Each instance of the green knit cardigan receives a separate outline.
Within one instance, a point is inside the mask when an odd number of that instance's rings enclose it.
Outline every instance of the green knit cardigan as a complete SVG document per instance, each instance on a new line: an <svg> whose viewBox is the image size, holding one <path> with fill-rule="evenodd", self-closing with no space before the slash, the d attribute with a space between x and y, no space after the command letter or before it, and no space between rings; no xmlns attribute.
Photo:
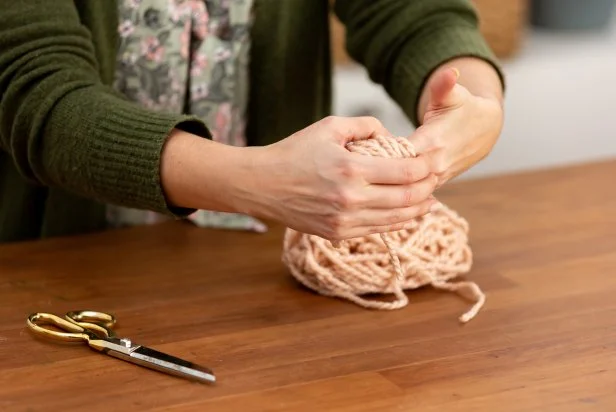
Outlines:
<svg viewBox="0 0 616 412"><path fill-rule="evenodd" d="M210 139L207 126L198 118L151 112L126 100L111 88L115 67L118 19L116 2L110 0L0 0L0 230L0 242L91 232L105 228L105 204L110 203L183 216L191 210L169 210L161 189L160 174L161 149L171 129L178 127ZM478 29L477 15L469 0L337 0L334 11L347 29L347 48L351 56L366 68L371 79L382 86L416 125L416 106L424 81L434 69L447 60L461 56L475 56L491 63L502 74L494 56ZM331 87L331 66L327 0L255 0L256 18L252 32L250 91L247 138L250 145L266 145L285 137L330 113Z"/></svg>

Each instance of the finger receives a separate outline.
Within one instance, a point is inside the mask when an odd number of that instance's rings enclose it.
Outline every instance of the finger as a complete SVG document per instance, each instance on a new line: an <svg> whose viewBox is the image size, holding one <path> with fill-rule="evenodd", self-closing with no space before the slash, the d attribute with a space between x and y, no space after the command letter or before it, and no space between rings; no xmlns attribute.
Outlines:
<svg viewBox="0 0 616 412"><path fill-rule="evenodd" d="M434 119L432 122L424 124L415 130L408 139L414 147L417 154L426 154L436 150L444 149L446 145L446 137L447 121L445 117L438 119Z"/></svg>
<svg viewBox="0 0 616 412"><path fill-rule="evenodd" d="M432 195L438 184L438 178L434 175L430 175L424 179L411 185L371 185L365 188L362 192L364 198L360 200L359 204L362 208L379 209L390 209L407 208L420 203L426 200Z"/></svg>
<svg viewBox="0 0 616 412"><path fill-rule="evenodd" d="M409 138L409 140L413 145L418 153L424 154L436 149L434 140L435 134L433 130L434 128L427 125L423 125L418 128L415 131Z"/></svg>
<svg viewBox="0 0 616 412"><path fill-rule="evenodd" d="M415 224L414 219L425 215L430 212L432 208L437 208L439 203L436 199L432 198L411 207L407 208L388 210L366 210L359 213L356 218L357 225L345 233L345 238L355 238L372 234L392 232L402 230L410 227Z"/></svg>
<svg viewBox="0 0 616 412"><path fill-rule="evenodd" d="M391 134L382 124L378 119L369 116L359 117L340 117L330 116L318 122L319 127L329 136L333 136L337 143L344 145L353 141L367 139L379 135L391 136Z"/></svg>
<svg viewBox="0 0 616 412"><path fill-rule="evenodd" d="M434 108L447 107L455 105L453 90L459 77L459 71L455 68L447 68L437 72L430 83L430 94L429 107Z"/></svg>
<svg viewBox="0 0 616 412"><path fill-rule="evenodd" d="M403 159L397 158L387 158L361 155L357 155L356 161L360 172L363 177L368 183L375 184L408 185L419 181L427 177L430 172L430 165L429 160L424 156L418 156L414 158L407 158Z"/></svg>

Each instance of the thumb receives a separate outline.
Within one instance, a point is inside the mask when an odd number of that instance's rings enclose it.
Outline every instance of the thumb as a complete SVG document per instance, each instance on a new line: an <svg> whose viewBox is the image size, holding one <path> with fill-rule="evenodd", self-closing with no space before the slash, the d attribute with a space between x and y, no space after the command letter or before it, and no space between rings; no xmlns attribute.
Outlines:
<svg viewBox="0 0 616 412"><path fill-rule="evenodd" d="M430 98L427 106L431 109L447 107L453 106L457 104L459 99L456 98L456 93L453 92L460 74L456 68L448 68L439 71L436 73L430 83L429 89L430 91Z"/></svg>

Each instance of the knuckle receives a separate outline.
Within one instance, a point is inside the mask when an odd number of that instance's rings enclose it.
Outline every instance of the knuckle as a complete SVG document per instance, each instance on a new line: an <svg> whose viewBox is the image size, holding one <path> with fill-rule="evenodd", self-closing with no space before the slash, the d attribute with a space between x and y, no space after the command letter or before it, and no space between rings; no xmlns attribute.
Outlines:
<svg viewBox="0 0 616 412"><path fill-rule="evenodd" d="M433 170L436 175L442 175L446 173L447 169L445 162L441 160L435 162Z"/></svg>
<svg viewBox="0 0 616 412"><path fill-rule="evenodd" d="M431 191L433 190L438 186L439 182L439 175L432 175L431 183L430 187ZM446 175L445 174L445 172L443 172L440 176Z"/></svg>
<svg viewBox="0 0 616 412"><path fill-rule="evenodd" d="M342 188L338 190L335 195L334 199L334 203L337 210L342 211L353 209L356 203L356 197L354 193L350 190Z"/></svg>
<svg viewBox="0 0 616 412"><path fill-rule="evenodd" d="M381 121L375 117L373 116L367 116L366 119L367 122L370 123L371 126L375 128L380 128L383 126Z"/></svg>
<svg viewBox="0 0 616 412"><path fill-rule="evenodd" d="M421 146L426 150L431 151L440 150L445 147L445 143L441 133L437 133L433 130L420 129L417 133L415 139L422 142Z"/></svg>
<svg viewBox="0 0 616 412"><path fill-rule="evenodd" d="M342 238L332 230L330 229L324 229L320 235L318 235L322 238L332 242L336 242L342 240Z"/></svg>
<svg viewBox="0 0 616 412"><path fill-rule="evenodd" d="M395 225L398 224L402 221L403 217L402 211L398 209L391 210L387 218L387 224L391 225Z"/></svg>
<svg viewBox="0 0 616 412"><path fill-rule="evenodd" d="M326 202L327 206L329 206L329 209L332 210L331 214L337 213L340 210L339 205L339 198L340 196L337 190L329 190L323 197L323 201ZM330 218L329 214L328 216L328 220Z"/></svg>
<svg viewBox="0 0 616 412"><path fill-rule="evenodd" d="M321 120L321 123L326 126L332 126L336 123L337 123L338 118L335 116L331 115L326 117Z"/></svg>
<svg viewBox="0 0 616 412"><path fill-rule="evenodd" d="M431 134L429 137L430 141L432 142L432 146L437 150L446 148L445 147L445 140L441 134Z"/></svg>
<svg viewBox="0 0 616 412"><path fill-rule="evenodd" d="M446 160L444 156L445 155L438 155L433 158L433 159L431 163L431 170L433 174L440 175L444 174L447 170L448 169Z"/></svg>
<svg viewBox="0 0 616 412"><path fill-rule="evenodd" d="M424 202L424 203L421 208L421 209L418 214L419 215L424 215L429 212L430 212L432 205L436 203L434 202Z"/></svg>
<svg viewBox="0 0 616 412"><path fill-rule="evenodd" d="M401 222L393 224L388 228L389 233L390 232L393 232L402 230L405 226L406 222Z"/></svg>
<svg viewBox="0 0 616 412"><path fill-rule="evenodd" d="M406 184L411 184L419 181L423 179L429 175L431 167L430 164L430 159L426 156L420 155L413 159L406 159L401 162L401 170L402 178Z"/></svg>
<svg viewBox="0 0 616 412"><path fill-rule="evenodd" d="M351 204L350 198L347 192L343 190L341 190L336 193L334 202L337 210L342 211L346 210L350 208L350 202Z"/></svg>
<svg viewBox="0 0 616 412"><path fill-rule="evenodd" d="M370 234L376 234L385 233L392 232L390 231L388 226L370 226L366 233L367 235Z"/></svg>
<svg viewBox="0 0 616 412"><path fill-rule="evenodd" d="M328 240L341 240L343 234L346 229L347 223L347 219L341 214L335 214L328 217L326 224L325 234Z"/></svg>
<svg viewBox="0 0 616 412"><path fill-rule="evenodd" d="M414 165L409 162L404 162L403 165L402 169L403 177L404 182L409 183L410 183L414 182L417 178L417 174L413 167L413 166Z"/></svg>
<svg viewBox="0 0 616 412"><path fill-rule="evenodd" d="M413 205L415 201L416 193L415 189L412 187L410 187L405 189L403 193L402 206L405 207L409 207Z"/></svg>
<svg viewBox="0 0 616 412"><path fill-rule="evenodd" d="M339 175L344 179L353 179L357 177L361 174L360 170L360 166L348 156L344 156L339 160L337 167Z"/></svg>
<svg viewBox="0 0 616 412"><path fill-rule="evenodd" d="M420 201L424 201L436 188L439 178L437 174L431 174L419 187L416 194L414 199L415 203L419 203Z"/></svg>
<svg viewBox="0 0 616 412"><path fill-rule="evenodd" d="M438 133L433 130L428 131L424 129L422 135L422 140L427 143L428 148L431 150L438 150L444 148L445 144L444 140L441 133Z"/></svg>

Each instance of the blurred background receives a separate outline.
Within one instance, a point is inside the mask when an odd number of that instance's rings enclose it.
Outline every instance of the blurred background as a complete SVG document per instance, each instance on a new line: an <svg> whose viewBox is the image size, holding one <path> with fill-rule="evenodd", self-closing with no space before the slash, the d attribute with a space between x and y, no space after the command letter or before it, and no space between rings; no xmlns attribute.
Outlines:
<svg viewBox="0 0 616 412"><path fill-rule="evenodd" d="M481 20L481 29L490 45L502 62L507 77L506 110L505 126L499 142L490 156L459 178L477 177L616 158L616 13L615 0L473 0ZM332 38L335 61L334 88L334 114L348 116L369 114L378 117L394 134L409 135L414 129L408 120L380 87L370 82L364 69L356 65L344 52L344 29L332 15Z"/></svg>

